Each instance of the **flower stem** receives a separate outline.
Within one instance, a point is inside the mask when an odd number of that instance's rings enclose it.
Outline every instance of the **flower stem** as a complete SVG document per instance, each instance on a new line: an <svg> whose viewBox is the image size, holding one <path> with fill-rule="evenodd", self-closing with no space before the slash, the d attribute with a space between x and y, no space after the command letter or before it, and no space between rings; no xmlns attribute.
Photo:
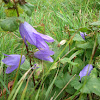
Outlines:
<svg viewBox="0 0 100 100"><path fill-rule="evenodd" d="M32 67L32 62L31 58L29 54L28 46L25 44L27 52L27 54L29 58L30 62L30 66ZM35 87L35 81L34 74L32 74L33 78L33 81ZM33 69L30 70L33 72Z"/></svg>
<svg viewBox="0 0 100 100"><path fill-rule="evenodd" d="M12 1L16 4L14 5L17 13L18 18L19 16L18 7L17 6L17 2L14 0Z"/></svg>

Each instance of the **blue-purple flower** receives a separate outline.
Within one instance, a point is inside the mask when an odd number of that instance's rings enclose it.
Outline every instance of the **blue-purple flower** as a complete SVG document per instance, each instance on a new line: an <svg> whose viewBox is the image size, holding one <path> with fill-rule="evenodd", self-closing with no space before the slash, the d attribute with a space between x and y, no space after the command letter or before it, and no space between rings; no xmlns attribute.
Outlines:
<svg viewBox="0 0 100 100"><path fill-rule="evenodd" d="M82 77L90 74L92 69L93 69L93 68L92 64L88 64L80 71L79 75L80 77L80 81Z"/></svg>
<svg viewBox="0 0 100 100"><path fill-rule="evenodd" d="M27 44L26 41L27 40L30 44L35 45L38 49L42 50L46 49L44 50L48 49L49 49L49 48L46 42L44 41L50 42L54 42L54 39L51 37L40 33L35 30L31 25L26 22L22 23L21 23L19 27L19 30L22 37L25 43L26 44Z"/></svg>
<svg viewBox="0 0 100 100"><path fill-rule="evenodd" d="M23 64L25 60L25 56L23 55L22 54L22 59L21 59L21 55L15 54L10 54L12 55L3 54L6 56L8 56L2 60L3 63L9 66L7 67L6 71L7 75L8 74L12 72L13 71L18 68L20 62L20 58L21 60L21 64Z"/></svg>
<svg viewBox="0 0 100 100"><path fill-rule="evenodd" d="M34 53L34 56L39 59L47 61L53 62L52 56L51 58L50 56L54 54L54 52L48 49L49 50L41 50Z"/></svg>
<svg viewBox="0 0 100 100"><path fill-rule="evenodd" d="M87 34L83 32L80 32L81 37L85 40L85 36L87 36Z"/></svg>

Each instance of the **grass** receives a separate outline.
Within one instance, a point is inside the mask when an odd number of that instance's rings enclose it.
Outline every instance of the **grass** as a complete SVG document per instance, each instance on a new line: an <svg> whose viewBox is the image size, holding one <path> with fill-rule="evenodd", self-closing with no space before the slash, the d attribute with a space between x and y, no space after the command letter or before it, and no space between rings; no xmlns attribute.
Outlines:
<svg viewBox="0 0 100 100"><path fill-rule="evenodd" d="M72 44L72 39L70 39L70 34L72 37L75 33L79 33L78 29L83 28L89 27L89 24L99 19L99 11L100 9L99 0L50 0L36 0L32 1L28 0L26 1L34 5L34 7L33 12L31 17L27 16L25 13L21 15L20 16L24 17L25 21L29 23L39 32L43 34L49 35L55 39L55 43L51 44L48 45L55 48L52 49L55 50L54 62L53 64L39 61L41 67L45 66L44 67L40 75L41 76L35 75L36 81L38 84L40 80L41 82L40 86L41 87L37 86L39 88L35 91L34 86L32 86L32 80L30 79L31 75L31 71L28 72L26 76L25 75L26 71L20 71L19 80L15 87L12 91L8 99L9 100L52 100L56 98L56 100L63 100L71 97L72 96L77 97L77 96L79 92L74 92L77 94L72 95L65 93L63 89L58 89L54 84L58 74L59 73L63 72L63 67L60 66L67 66L66 64L62 65L61 63L57 62L60 57L66 55L64 54L68 52L69 44ZM4 32L1 28L0 31L0 61L4 58L3 52L5 54L21 54L22 48L23 50L23 54L26 54L25 45L23 48L22 46L22 42L21 37L18 30L14 32ZM5 74L6 67L1 61L0 64L0 82L1 82L0 86L0 90L3 91L4 88L7 88L7 84L12 80L14 79L16 72L17 71L15 71L10 74ZM66 46L59 50L57 49L58 50L58 54L55 53L57 52L55 49L60 41L65 39L67 42ZM5 18L4 9L3 4L1 7L0 15L1 19ZM7 90L5 95L1 96L0 100L6 100L8 96L9 90ZM29 44L29 48L33 51L35 47L31 47ZM30 82L26 83L26 78ZM90 93L88 98L92 98ZM69 49L73 49L73 45L72 47ZM37 59L33 61L37 62ZM57 64L56 68L55 66L56 62ZM35 71L34 74L38 74ZM21 96L22 92L24 94ZM70 52L69 55L71 56ZM26 58L28 59L27 55ZM62 92L61 93L61 94L58 93ZM58 98L55 97L59 96L58 97ZM73 52L75 51L70 51ZM40 79L39 81L37 80Z"/></svg>

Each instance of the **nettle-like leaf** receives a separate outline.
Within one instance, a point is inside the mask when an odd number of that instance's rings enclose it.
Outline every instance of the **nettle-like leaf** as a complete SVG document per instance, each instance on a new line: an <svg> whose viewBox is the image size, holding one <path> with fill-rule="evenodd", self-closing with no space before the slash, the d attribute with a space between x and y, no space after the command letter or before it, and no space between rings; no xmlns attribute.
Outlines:
<svg viewBox="0 0 100 100"><path fill-rule="evenodd" d="M79 29L79 31L84 32L90 31L91 30L87 27L83 27Z"/></svg>
<svg viewBox="0 0 100 100"><path fill-rule="evenodd" d="M75 41L86 41L78 34L77 33L73 39Z"/></svg>
<svg viewBox="0 0 100 100"><path fill-rule="evenodd" d="M97 26L100 26L100 21L96 21L98 22L94 22L89 25Z"/></svg>
<svg viewBox="0 0 100 100"><path fill-rule="evenodd" d="M30 68L30 64L28 60L26 59L24 63L20 66L20 69L25 70L29 70Z"/></svg>
<svg viewBox="0 0 100 100"><path fill-rule="evenodd" d="M94 41L90 41L86 42L76 42L76 47L84 49L93 48Z"/></svg>
<svg viewBox="0 0 100 100"><path fill-rule="evenodd" d="M31 16L34 9L34 6L33 5L29 3L25 3L25 4L21 6L22 8L28 16Z"/></svg>
<svg viewBox="0 0 100 100"><path fill-rule="evenodd" d="M60 89L64 88L64 87L72 77L72 75L71 77L68 73L62 74L64 73L60 73L57 78L55 82L55 85ZM73 94L75 91L76 90L72 87L71 87L70 83L66 88L65 91L71 94Z"/></svg>
<svg viewBox="0 0 100 100"><path fill-rule="evenodd" d="M77 90L81 89L80 90L80 92L85 93L95 93L95 94L100 96L100 79L98 78L97 77L97 70L94 68L91 72L89 76L86 76L82 77L81 83L80 81L79 83L79 76L77 76L73 79L75 80L72 80L71 85L72 86ZM84 85L84 81L86 80L86 82Z"/></svg>
<svg viewBox="0 0 100 100"><path fill-rule="evenodd" d="M2 21L0 23L1 28L5 31L9 31L12 32L18 29L17 17L12 17L5 19Z"/></svg>
<svg viewBox="0 0 100 100"><path fill-rule="evenodd" d="M80 70L82 70L83 66L85 66L83 61L79 58L77 57L74 62L79 64L75 66L73 66L72 71L72 75L77 74L79 74Z"/></svg>

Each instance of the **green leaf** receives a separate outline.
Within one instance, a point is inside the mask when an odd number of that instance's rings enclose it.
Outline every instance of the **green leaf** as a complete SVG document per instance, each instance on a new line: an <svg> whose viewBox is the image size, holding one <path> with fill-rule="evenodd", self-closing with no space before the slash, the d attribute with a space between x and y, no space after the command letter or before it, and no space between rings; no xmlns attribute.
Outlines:
<svg viewBox="0 0 100 100"><path fill-rule="evenodd" d="M71 85L72 86L76 89L78 90L79 88L82 93L94 93L99 96L100 96L100 81L97 77L97 71L94 67L90 74L91 75L82 77L81 82L80 84L79 80L79 76L77 76L73 79L75 80L72 80ZM86 81L86 82L84 86L83 86L85 79ZM87 77L87 81L86 79ZM80 89L80 88L81 88L82 89Z"/></svg>
<svg viewBox="0 0 100 100"><path fill-rule="evenodd" d="M20 66L20 69L24 70L28 70L30 68L30 64L28 60L26 59L24 63Z"/></svg>
<svg viewBox="0 0 100 100"><path fill-rule="evenodd" d="M73 39L75 41L86 41L78 34L77 33Z"/></svg>
<svg viewBox="0 0 100 100"><path fill-rule="evenodd" d="M29 3L24 4L32 11L34 10L34 5L33 5Z"/></svg>
<svg viewBox="0 0 100 100"><path fill-rule="evenodd" d="M100 69L100 55L96 57L95 64L98 69Z"/></svg>
<svg viewBox="0 0 100 100"><path fill-rule="evenodd" d="M22 8L28 16L31 16L32 14L33 9L34 11L34 6L28 3L26 3L20 7L22 7Z"/></svg>
<svg viewBox="0 0 100 100"><path fill-rule="evenodd" d="M17 13L15 9L5 9L6 16L9 17L16 16L17 18Z"/></svg>
<svg viewBox="0 0 100 100"><path fill-rule="evenodd" d="M79 31L84 32L86 32L90 30L90 29L86 27L83 27L79 29Z"/></svg>
<svg viewBox="0 0 100 100"><path fill-rule="evenodd" d="M94 22L89 25L97 26L100 26L100 21L96 21L98 22Z"/></svg>
<svg viewBox="0 0 100 100"><path fill-rule="evenodd" d="M64 57L66 58L61 59L60 62L64 64L68 62L68 63L71 62L71 59Z"/></svg>
<svg viewBox="0 0 100 100"><path fill-rule="evenodd" d="M59 88L61 89L64 88L64 87L72 77L72 75L71 77L68 73L62 74L64 73L60 73L57 78L55 82L55 85ZM73 94L75 91L73 87L72 88L70 84L66 87L65 91L71 94Z"/></svg>
<svg viewBox="0 0 100 100"><path fill-rule="evenodd" d="M73 54L72 55L70 58L71 60L75 57L81 53L83 53L83 50L79 50L77 51Z"/></svg>
<svg viewBox="0 0 100 100"><path fill-rule="evenodd" d="M1 28L5 31L9 31L12 32L18 29L18 24L16 20L17 20L17 17L11 17L6 19L5 19L2 21L0 23Z"/></svg>
<svg viewBox="0 0 100 100"><path fill-rule="evenodd" d="M90 41L86 42L83 43L79 42L76 43L76 47L84 49L90 48L94 48L93 47L94 42L93 41Z"/></svg>
<svg viewBox="0 0 100 100"><path fill-rule="evenodd" d="M98 44L100 45L100 34L98 34L97 37Z"/></svg>

